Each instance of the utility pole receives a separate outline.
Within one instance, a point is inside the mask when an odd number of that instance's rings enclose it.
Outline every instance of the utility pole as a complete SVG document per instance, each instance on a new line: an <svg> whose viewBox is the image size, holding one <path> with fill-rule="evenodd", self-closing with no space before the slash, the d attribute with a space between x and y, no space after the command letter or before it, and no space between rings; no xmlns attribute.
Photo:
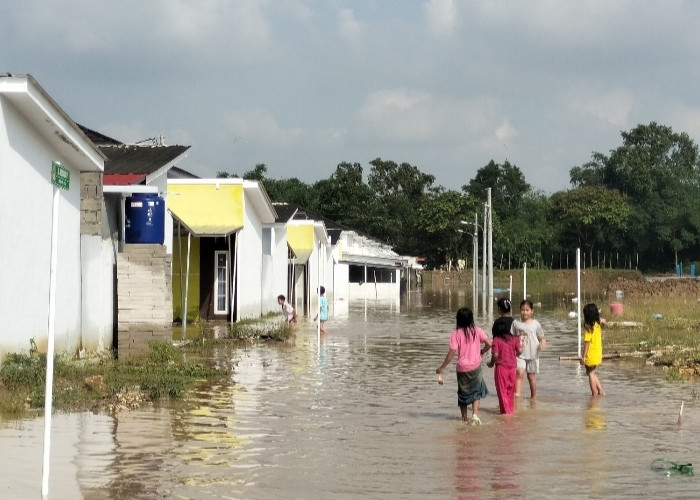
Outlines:
<svg viewBox="0 0 700 500"><path fill-rule="evenodd" d="M492 211L491 188L487 188L488 223L487 221L488 233L488 271L489 281L488 296L489 304L493 305L493 246L492 241L493 237L492 224Z"/></svg>

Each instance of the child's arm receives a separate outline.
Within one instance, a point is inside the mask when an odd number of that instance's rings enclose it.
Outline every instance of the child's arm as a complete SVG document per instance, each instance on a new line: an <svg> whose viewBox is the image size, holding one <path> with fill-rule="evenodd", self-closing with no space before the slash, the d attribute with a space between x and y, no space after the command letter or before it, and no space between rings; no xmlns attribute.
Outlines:
<svg viewBox="0 0 700 500"><path fill-rule="evenodd" d="M436 369L436 373L440 374L443 370L450 362L457 351L453 349L450 349L447 354L444 361L440 367Z"/></svg>
<svg viewBox="0 0 700 500"><path fill-rule="evenodd" d="M492 355L491 358L487 364L487 367L491 368L492 367L496 364L495 363L499 356L498 357L498 352L494 351L492 351Z"/></svg>

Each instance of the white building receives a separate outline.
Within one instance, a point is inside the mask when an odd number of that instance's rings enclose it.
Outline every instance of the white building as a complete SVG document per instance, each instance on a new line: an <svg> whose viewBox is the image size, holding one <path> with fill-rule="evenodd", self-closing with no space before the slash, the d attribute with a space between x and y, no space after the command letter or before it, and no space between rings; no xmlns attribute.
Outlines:
<svg viewBox="0 0 700 500"><path fill-rule="evenodd" d="M0 304L0 361L10 352L29 351L31 341L42 351L46 350L48 337L52 247L52 229L55 229L55 347L57 352L75 352L82 348L98 350L112 345L112 310L103 307L110 297L112 271L108 270L103 258L103 237L101 233L101 185L99 181L105 158L74 122L30 75L1 75L0 80L0 250L0 283L3 289ZM96 290L89 286L97 282L101 284Z"/></svg>

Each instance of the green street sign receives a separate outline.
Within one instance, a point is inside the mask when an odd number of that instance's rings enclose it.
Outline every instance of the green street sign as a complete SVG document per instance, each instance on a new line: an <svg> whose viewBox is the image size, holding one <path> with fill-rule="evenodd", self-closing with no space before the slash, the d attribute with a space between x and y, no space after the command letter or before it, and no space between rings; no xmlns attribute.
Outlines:
<svg viewBox="0 0 700 500"><path fill-rule="evenodd" d="M59 163L55 162L52 162L52 184L53 184L60 188L68 190L70 182L70 171Z"/></svg>

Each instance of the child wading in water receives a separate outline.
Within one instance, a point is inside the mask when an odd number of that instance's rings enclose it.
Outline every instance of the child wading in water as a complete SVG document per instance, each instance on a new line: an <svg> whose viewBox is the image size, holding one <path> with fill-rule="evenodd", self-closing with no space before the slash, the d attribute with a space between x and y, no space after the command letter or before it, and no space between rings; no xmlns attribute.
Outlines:
<svg viewBox="0 0 700 500"><path fill-rule="evenodd" d="M491 342L483 330L475 325L472 311L465 307L458 310L456 316L456 328L451 334L449 344L449 350L442 365L436 369L436 373L441 374L444 369L451 361L455 354L457 354L458 403L463 421L469 421L473 426L481 423L478 414L480 399L488 395L488 389L483 379L481 367L482 357L491 347ZM472 407L472 419L468 420L468 407L471 403Z"/></svg>
<svg viewBox="0 0 700 500"><path fill-rule="evenodd" d="M537 392L537 385L536 376L539 371L539 351L546 349L546 341L543 330L539 322L532 317L534 308L533 303L529 300L523 300L520 304L521 320L514 320L511 329L511 334L519 337L522 348L522 352L517 359L517 367L515 389L515 398L520 396L522 383L526 373L530 387L531 399L535 399Z"/></svg>
<svg viewBox="0 0 700 500"><path fill-rule="evenodd" d="M516 377L517 357L522 351L519 338L510 334L510 328L513 318L508 318L507 314L510 310L510 300L501 298L498 302L498 308L501 315L494 323L492 329L493 340L492 349L492 356L487 366L492 368L495 364L494 378L501 414L512 414L514 410L514 393Z"/></svg>
<svg viewBox="0 0 700 500"><path fill-rule="evenodd" d="M605 394L601 384L595 371L596 367L602 363L602 345L601 322L600 314L596 304L590 303L583 307L584 329L584 347L580 363L585 366L586 372L588 376L590 388L593 396L604 396Z"/></svg>

